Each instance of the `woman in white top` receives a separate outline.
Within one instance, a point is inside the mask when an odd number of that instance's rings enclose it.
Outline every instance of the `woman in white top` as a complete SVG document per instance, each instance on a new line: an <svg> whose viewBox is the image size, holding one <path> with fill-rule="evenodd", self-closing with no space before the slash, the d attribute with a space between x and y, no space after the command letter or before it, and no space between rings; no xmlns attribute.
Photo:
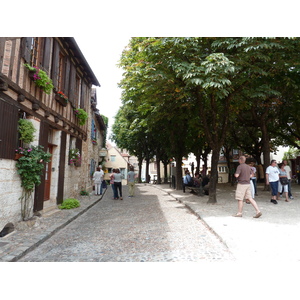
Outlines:
<svg viewBox="0 0 300 300"><path fill-rule="evenodd" d="M94 171L93 178L95 186L95 195L101 195L102 193L102 181L104 176L104 172L102 171L101 167L97 167L97 169L95 173Z"/></svg>
<svg viewBox="0 0 300 300"><path fill-rule="evenodd" d="M288 197L288 182L287 173L285 169L285 165L282 163L283 164L279 164L279 174L278 191L278 198L283 189L286 197L286 202L289 202ZM286 182L286 184L282 184L282 179L280 178L284 178Z"/></svg>
<svg viewBox="0 0 300 300"><path fill-rule="evenodd" d="M119 169L116 169L114 175L113 173L114 179L114 185L116 193L116 198L113 199L119 199L119 196L120 194L120 200L123 200L122 195L122 176ZM117 194L119 193L119 195Z"/></svg>

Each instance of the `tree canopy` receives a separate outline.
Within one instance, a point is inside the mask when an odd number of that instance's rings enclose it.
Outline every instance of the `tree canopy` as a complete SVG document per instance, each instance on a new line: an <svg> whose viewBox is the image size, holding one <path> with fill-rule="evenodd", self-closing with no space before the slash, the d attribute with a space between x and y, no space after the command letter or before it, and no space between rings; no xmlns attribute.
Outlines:
<svg viewBox="0 0 300 300"><path fill-rule="evenodd" d="M206 148L212 149L211 176L209 202L216 203L217 166L221 147L230 140L230 144L257 156L262 152L264 156L264 163L268 164L270 157L270 148L280 143L298 146L296 142L300 134L297 112L299 107L299 38L230 38L172 37L166 38L154 37L132 38L128 46L122 53L120 65L124 70L124 75L120 85L122 89L122 104L113 127L113 137L118 145L143 158L153 157L158 149L170 158L175 158L177 163L177 188L181 188L181 158L191 152Z"/></svg>

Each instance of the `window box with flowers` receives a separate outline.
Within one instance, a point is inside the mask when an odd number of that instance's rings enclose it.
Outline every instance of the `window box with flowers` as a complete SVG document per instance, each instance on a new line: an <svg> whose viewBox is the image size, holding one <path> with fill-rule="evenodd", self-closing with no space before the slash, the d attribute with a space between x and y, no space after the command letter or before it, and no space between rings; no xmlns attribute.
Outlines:
<svg viewBox="0 0 300 300"><path fill-rule="evenodd" d="M79 149L75 148L74 149L70 149L69 152L69 163L70 165L79 166L81 162L81 157Z"/></svg>
<svg viewBox="0 0 300 300"><path fill-rule="evenodd" d="M15 160L18 160L26 154L26 152L31 152L30 148L26 149L28 148L24 148L20 147L19 148L15 150Z"/></svg>
<svg viewBox="0 0 300 300"><path fill-rule="evenodd" d="M80 125L84 125L85 124L88 117L88 116L87 112L83 109L79 108L75 109L74 108L74 113L77 117L79 119L79 123Z"/></svg>
<svg viewBox="0 0 300 300"><path fill-rule="evenodd" d="M63 92L59 91L60 92L57 92L55 96L55 100L61 104L62 106L66 107L68 103L68 98Z"/></svg>
<svg viewBox="0 0 300 300"><path fill-rule="evenodd" d="M50 94L54 87L52 81L48 76L46 72L42 70L37 67L33 67L28 64L24 64L25 67L29 70L29 74L30 78L32 78L35 84L40 88L46 92L44 93Z"/></svg>

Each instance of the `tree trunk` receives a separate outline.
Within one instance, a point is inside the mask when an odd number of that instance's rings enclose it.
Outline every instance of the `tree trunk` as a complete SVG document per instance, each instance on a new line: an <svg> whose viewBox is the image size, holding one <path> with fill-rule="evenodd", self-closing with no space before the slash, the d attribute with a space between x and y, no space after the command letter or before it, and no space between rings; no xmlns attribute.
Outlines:
<svg viewBox="0 0 300 300"><path fill-rule="evenodd" d="M262 149L264 162L263 166L264 172L265 175L266 168L270 165L270 143L269 134L267 129L267 125L265 121L263 119L261 122L262 140ZM266 185L266 180L265 182L264 191L270 190L269 189L269 185Z"/></svg>
<svg viewBox="0 0 300 300"><path fill-rule="evenodd" d="M207 203L217 203L216 194L216 188L218 180L218 169L219 153L220 149L214 149L212 150L211 167L211 173L209 187L209 198Z"/></svg>
<svg viewBox="0 0 300 300"><path fill-rule="evenodd" d="M164 183L167 184L168 182L168 166L169 164L168 163L164 163Z"/></svg>
<svg viewBox="0 0 300 300"><path fill-rule="evenodd" d="M182 190L183 187L182 182L183 181L182 178L183 177L182 174L182 155L181 155L177 157L175 157L176 163L176 190Z"/></svg>
<svg viewBox="0 0 300 300"><path fill-rule="evenodd" d="M148 158L146 158L146 182L149 183L150 183L149 172L150 159Z"/></svg>
<svg viewBox="0 0 300 300"><path fill-rule="evenodd" d="M161 179L160 164L160 160L157 156L156 158L157 170L157 184L161 184Z"/></svg>
<svg viewBox="0 0 300 300"><path fill-rule="evenodd" d="M197 154L196 157L196 165L197 163L196 168L196 173L199 173L200 175L200 166L201 154Z"/></svg>
<svg viewBox="0 0 300 300"><path fill-rule="evenodd" d="M141 180L142 166L143 159L142 157L138 157L138 164L139 168L138 175L138 182L140 183L143 181Z"/></svg>

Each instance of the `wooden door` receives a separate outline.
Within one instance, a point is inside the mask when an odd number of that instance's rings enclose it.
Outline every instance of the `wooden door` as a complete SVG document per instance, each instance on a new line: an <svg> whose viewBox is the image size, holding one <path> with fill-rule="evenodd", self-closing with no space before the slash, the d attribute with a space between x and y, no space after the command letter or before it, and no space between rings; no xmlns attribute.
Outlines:
<svg viewBox="0 0 300 300"><path fill-rule="evenodd" d="M52 161L52 158L51 161L47 163L46 162L45 169L45 182L44 197L44 201L46 201L50 199L50 195L51 181ZM48 144L48 153L53 154L53 145Z"/></svg>

